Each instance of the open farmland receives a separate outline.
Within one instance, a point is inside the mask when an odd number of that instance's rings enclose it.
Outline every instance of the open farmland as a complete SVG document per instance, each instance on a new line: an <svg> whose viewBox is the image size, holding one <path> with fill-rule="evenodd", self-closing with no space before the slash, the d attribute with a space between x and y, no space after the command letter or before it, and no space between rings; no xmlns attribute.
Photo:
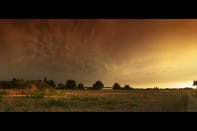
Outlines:
<svg viewBox="0 0 197 131"><path fill-rule="evenodd" d="M3 111L18 112L66 112L126 112L176 112L197 111L197 106L193 103L196 103L197 91L193 90L127 90L81 90L60 90L47 89L43 90L30 90L29 92L24 90L0 90L0 111L5 112Z"/></svg>

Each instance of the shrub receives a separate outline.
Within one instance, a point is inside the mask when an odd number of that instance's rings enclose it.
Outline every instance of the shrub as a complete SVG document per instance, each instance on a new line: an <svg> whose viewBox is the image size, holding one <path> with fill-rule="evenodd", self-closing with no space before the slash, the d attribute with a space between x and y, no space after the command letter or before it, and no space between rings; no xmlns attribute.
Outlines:
<svg viewBox="0 0 197 131"><path fill-rule="evenodd" d="M133 88L128 85L125 85L123 89L124 90L132 90Z"/></svg>
<svg viewBox="0 0 197 131"><path fill-rule="evenodd" d="M114 84L112 89L121 89L121 87L119 83L116 83Z"/></svg>
<svg viewBox="0 0 197 131"><path fill-rule="evenodd" d="M74 80L68 80L66 83L66 87L69 89L76 89L77 85L76 87L76 81Z"/></svg>
<svg viewBox="0 0 197 131"><path fill-rule="evenodd" d="M93 89L97 90L100 89L104 88L104 84L100 81L96 81L93 85Z"/></svg>
<svg viewBox="0 0 197 131"><path fill-rule="evenodd" d="M84 85L82 84L84 83L79 83L77 88L83 90L85 89Z"/></svg>

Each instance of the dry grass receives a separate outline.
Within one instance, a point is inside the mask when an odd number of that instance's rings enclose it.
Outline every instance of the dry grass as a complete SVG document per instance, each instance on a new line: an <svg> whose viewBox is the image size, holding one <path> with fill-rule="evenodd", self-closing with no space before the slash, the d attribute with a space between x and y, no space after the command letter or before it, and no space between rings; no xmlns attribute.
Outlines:
<svg viewBox="0 0 197 131"><path fill-rule="evenodd" d="M30 87L23 89L0 89L0 95L30 95L38 91L37 87L35 85L31 85Z"/></svg>
<svg viewBox="0 0 197 131"><path fill-rule="evenodd" d="M4 96L0 96L0 111L14 111L27 112L25 111L32 112L39 111L48 112L66 111L77 112L84 112L88 111L95 112L109 112L113 111L122 112L150 112L154 111L159 112L170 112L187 111L188 95L188 91L168 90L133 90L129 91L117 90L104 90L98 91L86 90L76 91L78 90L73 91L65 90L36 90L35 88L31 88L28 90L9 90L5 96L5 89L4 92L1 89L0 94ZM12 97L8 97L9 95L16 94L21 94L19 93L26 94L34 96Z"/></svg>

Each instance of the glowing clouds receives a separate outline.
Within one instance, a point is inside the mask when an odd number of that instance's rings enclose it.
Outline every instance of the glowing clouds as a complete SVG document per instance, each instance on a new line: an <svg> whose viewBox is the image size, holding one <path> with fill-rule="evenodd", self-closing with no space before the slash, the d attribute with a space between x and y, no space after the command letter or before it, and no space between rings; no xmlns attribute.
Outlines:
<svg viewBox="0 0 197 131"><path fill-rule="evenodd" d="M135 87L150 84L161 84L171 81L187 81L191 79L195 79L197 73L195 69L197 65L196 49L197 35L197 20L138 20L134 19L126 20L122 19L118 20L96 19L82 19L80 20L0 20L0 62L1 66L0 71L0 79L9 79L15 76L19 76L28 79L41 79L46 75L59 82L63 82L67 79L74 79L83 82L87 85L91 85L94 81L99 79L102 80L110 86L115 82L118 81L123 84L133 84ZM17 69L13 67L17 65Z"/></svg>

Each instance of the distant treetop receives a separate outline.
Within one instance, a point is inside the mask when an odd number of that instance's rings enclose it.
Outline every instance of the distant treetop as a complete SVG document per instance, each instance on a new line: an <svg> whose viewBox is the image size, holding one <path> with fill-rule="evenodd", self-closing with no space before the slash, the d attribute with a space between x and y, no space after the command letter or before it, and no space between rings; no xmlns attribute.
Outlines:
<svg viewBox="0 0 197 131"><path fill-rule="evenodd" d="M114 83L113 87L111 88L114 89L121 89L121 87L119 83Z"/></svg>
<svg viewBox="0 0 197 131"><path fill-rule="evenodd" d="M194 80L193 82L193 86L197 86L197 81Z"/></svg>
<svg viewBox="0 0 197 131"><path fill-rule="evenodd" d="M93 89L100 89L104 88L104 84L100 81L96 81L93 85Z"/></svg>

